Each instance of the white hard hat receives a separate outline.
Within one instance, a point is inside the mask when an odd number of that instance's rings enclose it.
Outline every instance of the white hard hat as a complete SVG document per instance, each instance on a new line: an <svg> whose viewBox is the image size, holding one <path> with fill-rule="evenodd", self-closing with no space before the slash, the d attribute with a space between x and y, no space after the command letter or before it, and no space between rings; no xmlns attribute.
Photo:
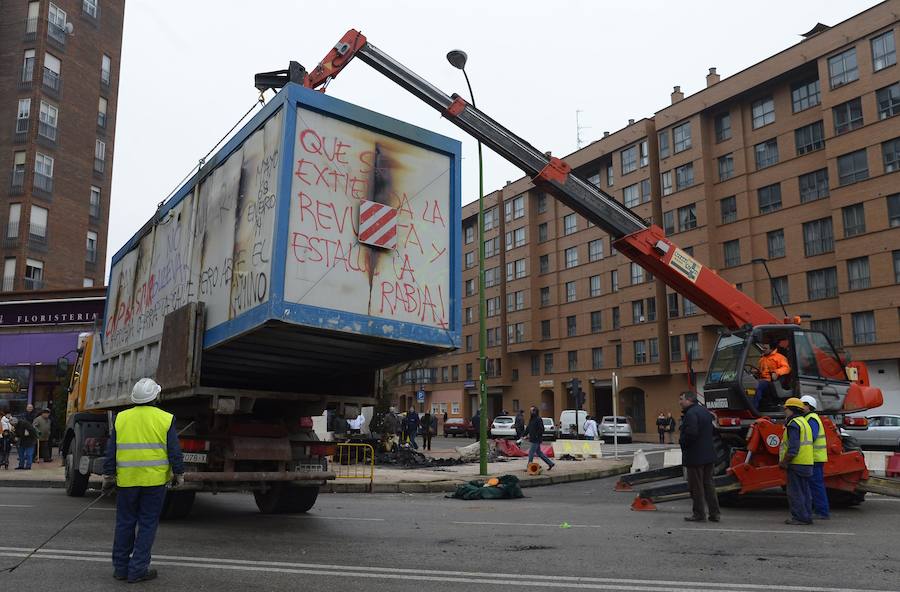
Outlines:
<svg viewBox="0 0 900 592"><path fill-rule="evenodd" d="M813 396L809 395L805 395L800 398L802 402L807 404L814 409L818 407L818 402Z"/></svg>
<svg viewBox="0 0 900 592"><path fill-rule="evenodd" d="M155 400L161 391L161 386L150 378L142 378L134 385L131 396L131 401L136 404L146 404Z"/></svg>

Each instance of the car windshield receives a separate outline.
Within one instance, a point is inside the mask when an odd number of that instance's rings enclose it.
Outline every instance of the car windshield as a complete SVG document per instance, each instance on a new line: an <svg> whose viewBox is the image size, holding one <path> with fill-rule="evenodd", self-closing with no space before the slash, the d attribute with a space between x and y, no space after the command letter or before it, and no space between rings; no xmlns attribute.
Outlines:
<svg viewBox="0 0 900 592"><path fill-rule="evenodd" d="M724 335L719 338L708 372L706 383L711 384L728 382L732 382L736 380L738 373L741 356L745 340L742 336L732 335Z"/></svg>
<svg viewBox="0 0 900 592"><path fill-rule="evenodd" d="M549 418L542 418L545 425L549 425L552 426L553 424L553 420Z"/></svg>
<svg viewBox="0 0 900 592"><path fill-rule="evenodd" d="M513 423L513 418L509 417L499 417L494 420L494 422L499 424L504 423Z"/></svg>
<svg viewBox="0 0 900 592"><path fill-rule="evenodd" d="M606 423L613 424L611 423L623 424L627 424L627 418L623 417L617 417L607 416L603 418L602 423Z"/></svg>

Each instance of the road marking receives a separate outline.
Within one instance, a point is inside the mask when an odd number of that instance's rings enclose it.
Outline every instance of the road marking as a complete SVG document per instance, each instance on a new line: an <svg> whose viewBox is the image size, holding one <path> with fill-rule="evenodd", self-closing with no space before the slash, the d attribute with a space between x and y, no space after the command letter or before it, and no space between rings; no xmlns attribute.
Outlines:
<svg viewBox="0 0 900 592"><path fill-rule="evenodd" d="M497 526L518 526L541 527L559 527L561 524L549 524L527 523L514 523L492 522L457 521L453 521L452 524L465 525ZM604 525L586 525L570 524L570 528L604 528Z"/></svg>
<svg viewBox="0 0 900 592"><path fill-rule="evenodd" d="M312 515L289 515L286 517L304 520L314 519L325 520L357 521L385 521L386 519L379 518L359 517L324 516ZM280 519L286 516L279 516Z"/></svg>
<svg viewBox="0 0 900 592"><path fill-rule="evenodd" d="M807 587L803 586L782 586L762 584L741 584L718 582L695 582L566 576L534 574L512 574L409 569L405 568L376 567L260 561L225 558L212 558L154 555L154 564L181 567L278 573L395 580L430 581L449 583L463 583L495 585L608 590L623 590L639 592L738 592L752 590L769 590L789 592L883 592L873 589ZM33 558L97 562L109 562L109 552L49 549L44 549L35 554ZM15 557L24 557L32 550L13 547L0 547L0 556Z"/></svg>
<svg viewBox="0 0 900 592"><path fill-rule="evenodd" d="M0 507L9 508L30 508L34 507L33 505L29 505L7 504L0 504Z"/></svg>
<svg viewBox="0 0 900 592"><path fill-rule="evenodd" d="M856 536L856 533L842 532L829 532L810 529L811 530L765 530L743 529L698 528L677 528L674 530L687 531L722 532L725 533L753 533L776 534L794 534L809 535L850 536Z"/></svg>

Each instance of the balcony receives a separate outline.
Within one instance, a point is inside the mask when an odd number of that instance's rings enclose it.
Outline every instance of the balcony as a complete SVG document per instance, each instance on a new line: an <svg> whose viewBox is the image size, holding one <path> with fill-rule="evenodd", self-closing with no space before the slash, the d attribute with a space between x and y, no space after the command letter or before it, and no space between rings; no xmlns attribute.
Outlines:
<svg viewBox="0 0 900 592"><path fill-rule="evenodd" d="M30 90L32 86L34 71L34 62L33 59L31 61L23 66L22 74L17 84L17 90Z"/></svg>
<svg viewBox="0 0 900 592"><path fill-rule="evenodd" d="M107 124L107 114L102 112L98 112L97 123L97 127L105 131Z"/></svg>
<svg viewBox="0 0 900 592"><path fill-rule="evenodd" d="M43 192L48 194L52 193L53 185L53 180L52 176L48 176L38 172L34 172L34 181L33 188L35 192Z"/></svg>
<svg viewBox="0 0 900 592"><path fill-rule="evenodd" d="M89 248L86 250L85 259L86 266L92 270L97 261L97 248Z"/></svg>
<svg viewBox="0 0 900 592"><path fill-rule="evenodd" d="M44 287L44 283L42 278L34 278L24 277L24 286L25 290L38 290Z"/></svg>
<svg viewBox="0 0 900 592"><path fill-rule="evenodd" d="M30 118L26 117L22 118L17 118L16 122L14 138L14 143L24 143L27 139L27 135L30 128Z"/></svg>
<svg viewBox="0 0 900 592"><path fill-rule="evenodd" d="M111 73L109 70L101 70L101 80L100 78L101 85L101 89L104 93L108 93L110 89Z"/></svg>
<svg viewBox="0 0 900 592"><path fill-rule="evenodd" d="M99 203L89 203L89 216L92 221L98 221L100 217L101 207Z"/></svg>
<svg viewBox="0 0 900 592"><path fill-rule="evenodd" d="M106 160L94 157L94 164L93 169L96 174L103 175L105 171L105 161Z"/></svg>
<svg viewBox="0 0 900 592"><path fill-rule="evenodd" d="M38 18L29 18L25 20L25 28L24 41L31 41L36 40L37 34Z"/></svg>
<svg viewBox="0 0 900 592"><path fill-rule="evenodd" d="M22 195L24 192L24 180L25 174L24 170L15 170L11 172L10 179L10 184L9 195Z"/></svg>
<svg viewBox="0 0 900 592"><path fill-rule="evenodd" d="M49 95L58 98L61 91L61 74L45 67L43 69L43 79L42 79L44 91Z"/></svg>
<svg viewBox="0 0 900 592"><path fill-rule="evenodd" d="M63 50L65 49L67 33L65 25L61 26L59 24L52 22L48 22L48 26L47 37L50 44L58 49Z"/></svg>
<svg viewBox="0 0 900 592"><path fill-rule="evenodd" d="M5 292L12 291L15 289L15 277L2 277L2 285L0 285L0 289Z"/></svg>
<svg viewBox="0 0 900 592"><path fill-rule="evenodd" d="M39 121L39 125L38 132L39 136L49 141L51 144L55 144L57 140L57 127L48 123L44 121Z"/></svg>

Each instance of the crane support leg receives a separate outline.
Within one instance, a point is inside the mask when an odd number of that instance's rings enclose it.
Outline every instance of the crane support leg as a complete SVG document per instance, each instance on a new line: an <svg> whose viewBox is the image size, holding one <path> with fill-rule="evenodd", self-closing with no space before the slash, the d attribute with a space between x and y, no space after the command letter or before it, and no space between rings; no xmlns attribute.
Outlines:
<svg viewBox="0 0 900 592"><path fill-rule="evenodd" d="M680 465L676 465L653 470L635 473L631 473L621 476L615 485L615 491L633 491L633 486L641 484L682 477L684 468Z"/></svg>
<svg viewBox="0 0 900 592"><path fill-rule="evenodd" d="M637 511L652 511L657 509L655 504L665 502L690 498L688 482L677 483L641 490L631 504L631 509ZM715 477L713 481L717 494L740 491L742 487L741 484L735 476L728 474Z"/></svg>

